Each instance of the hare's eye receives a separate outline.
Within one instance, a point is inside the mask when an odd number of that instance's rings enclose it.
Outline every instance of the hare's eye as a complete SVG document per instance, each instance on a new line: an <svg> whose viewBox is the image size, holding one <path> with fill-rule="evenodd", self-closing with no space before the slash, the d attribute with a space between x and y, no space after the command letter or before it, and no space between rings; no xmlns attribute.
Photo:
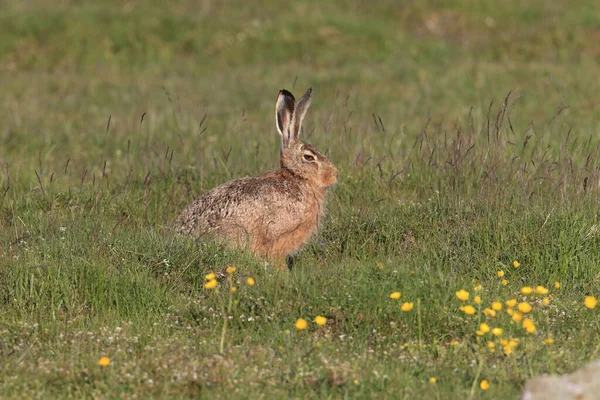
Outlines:
<svg viewBox="0 0 600 400"><path fill-rule="evenodd" d="M304 154L303 157L304 160L308 162L310 162L314 161L315 157L309 154Z"/></svg>

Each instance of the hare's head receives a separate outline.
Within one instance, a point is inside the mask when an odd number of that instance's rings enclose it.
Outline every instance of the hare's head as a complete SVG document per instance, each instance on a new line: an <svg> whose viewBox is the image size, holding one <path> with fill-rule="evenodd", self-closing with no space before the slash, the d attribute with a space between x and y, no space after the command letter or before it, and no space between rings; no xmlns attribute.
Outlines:
<svg viewBox="0 0 600 400"><path fill-rule="evenodd" d="M303 119L310 104L312 89L308 90L296 103L294 96L286 90L280 90L276 105L276 120L277 128L282 138L280 166L287 169L296 175L313 183L323 188L336 184L338 171L328 158L313 146L298 139L301 132Z"/></svg>

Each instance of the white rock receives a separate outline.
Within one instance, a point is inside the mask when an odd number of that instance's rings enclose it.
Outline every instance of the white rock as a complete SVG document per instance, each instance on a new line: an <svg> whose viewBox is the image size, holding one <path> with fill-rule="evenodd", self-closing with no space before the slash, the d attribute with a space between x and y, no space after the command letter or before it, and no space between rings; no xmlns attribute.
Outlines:
<svg viewBox="0 0 600 400"><path fill-rule="evenodd" d="M571 374L556 376L543 375L535 377L527 381L521 396L521 400L596 400L600 399L600 360L589 363L581 369Z"/></svg>

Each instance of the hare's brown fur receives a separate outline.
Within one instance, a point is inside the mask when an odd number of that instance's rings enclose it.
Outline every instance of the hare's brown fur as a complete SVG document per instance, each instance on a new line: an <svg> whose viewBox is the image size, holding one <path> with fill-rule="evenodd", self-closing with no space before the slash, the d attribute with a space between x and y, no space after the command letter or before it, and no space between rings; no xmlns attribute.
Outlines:
<svg viewBox="0 0 600 400"><path fill-rule="evenodd" d="M311 89L296 103L291 93L281 90L276 105L276 122L282 141L279 170L254 177L248 177L234 180L221 185L200 197L186 208L177 219L179 230L182 234L199 236L207 233L211 233L235 246L247 246L257 255L276 262L282 262L286 256L301 247L315 232L323 215L326 189L337 181L337 170L327 158L314 147L299 140L302 122L310 101Z"/></svg>

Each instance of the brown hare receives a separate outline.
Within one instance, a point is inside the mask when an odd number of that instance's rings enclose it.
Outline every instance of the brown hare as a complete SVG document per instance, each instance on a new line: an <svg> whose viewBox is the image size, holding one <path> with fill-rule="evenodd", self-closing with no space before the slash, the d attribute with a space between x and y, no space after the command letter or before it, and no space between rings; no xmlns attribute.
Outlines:
<svg viewBox="0 0 600 400"><path fill-rule="evenodd" d="M287 255L299 249L315 232L324 213L326 189L337 182L338 171L328 158L311 145L298 140L302 129L302 123L310 104L312 89L310 89L296 102L292 94L286 90L280 90L276 103L276 125L282 140L280 155L280 168L276 171L253 177L240 178L223 184L206 193L185 208L177 219L178 231L183 234L197 236L210 233L234 246L247 246L255 255L283 267Z"/></svg>

